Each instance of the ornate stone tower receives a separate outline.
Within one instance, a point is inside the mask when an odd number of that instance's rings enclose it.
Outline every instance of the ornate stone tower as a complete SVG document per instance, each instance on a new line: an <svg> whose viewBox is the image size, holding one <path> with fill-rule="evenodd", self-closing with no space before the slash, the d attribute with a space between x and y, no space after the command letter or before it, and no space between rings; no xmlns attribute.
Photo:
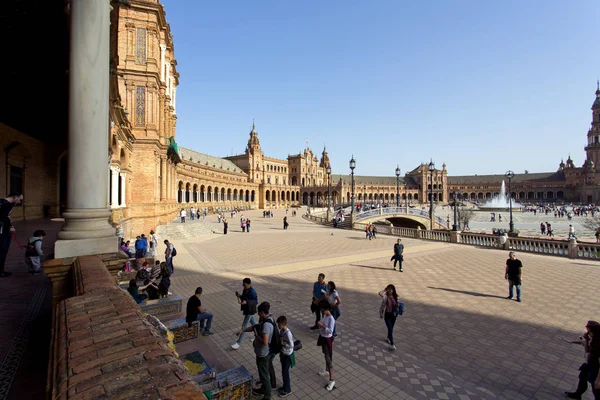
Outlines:
<svg viewBox="0 0 600 400"><path fill-rule="evenodd" d="M320 162L319 167L325 169L328 167L330 167L330 162L326 148L326 146L325 145L322 154L322 156Z"/></svg>
<svg viewBox="0 0 600 400"><path fill-rule="evenodd" d="M254 120L253 123L252 128L249 134L249 138L246 150L246 154L248 154L248 167L249 181L257 183L263 183L264 179L264 175L263 156L262 150L260 146L260 142L258 138L258 133L256 130Z"/></svg>
<svg viewBox="0 0 600 400"><path fill-rule="evenodd" d="M596 97L591 107L592 113L592 123L587 135L588 143L585 149L588 161L592 161L594 165L598 165L600 161L600 81L597 84L597 89L595 93Z"/></svg>

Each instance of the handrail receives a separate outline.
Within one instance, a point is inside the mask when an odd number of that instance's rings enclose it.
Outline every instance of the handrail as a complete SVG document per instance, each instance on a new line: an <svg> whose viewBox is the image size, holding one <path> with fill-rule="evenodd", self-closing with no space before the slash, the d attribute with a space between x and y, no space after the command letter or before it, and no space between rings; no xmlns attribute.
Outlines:
<svg viewBox="0 0 600 400"><path fill-rule="evenodd" d="M537 239L522 237L518 237L516 238L508 238L508 245L509 249L514 250L536 253L550 254L567 257L569 256L569 243L566 241Z"/></svg>

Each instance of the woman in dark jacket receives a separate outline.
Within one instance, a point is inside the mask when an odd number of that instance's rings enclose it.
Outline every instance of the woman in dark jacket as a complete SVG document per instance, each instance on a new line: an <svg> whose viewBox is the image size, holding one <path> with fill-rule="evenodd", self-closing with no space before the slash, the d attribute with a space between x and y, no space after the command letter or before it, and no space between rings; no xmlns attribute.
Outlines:
<svg viewBox="0 0 600 400"><path fill-rule="evenodd" d="M160 265L160 273L159 275L161 279L158 288L161 297L167 297L170 285L170 275L171 277L170 271L166 262L162 262Z"/></svg>

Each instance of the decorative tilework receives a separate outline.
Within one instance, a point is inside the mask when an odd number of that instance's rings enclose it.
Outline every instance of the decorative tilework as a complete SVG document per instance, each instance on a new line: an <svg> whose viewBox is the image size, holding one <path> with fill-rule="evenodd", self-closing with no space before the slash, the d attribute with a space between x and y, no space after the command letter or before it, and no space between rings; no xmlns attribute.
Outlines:
<svg viewBox="0 0 600 400"><path fill-rule="evenodd" d="M146 64L146 35L147 33L145 28L136 28L136 64Z"/></svg>
<svg viewBox="0 0 600 400"><path fill-rule="evenodd" d="M175 320L164 321L165 326L173 333L174 337L173 342L178 343L189 340L198 338L200 336L200 332L199 325L198 321L193 322L191 327L189 328L184 316L180 318Z"/></svg>
<svg viewBox="0 0 600 400"><path fill-rule="evenodd" d="M140 126L141 125L145 125L145 110L146 92L146 88L143 86L136 86L136 125Z"/></svg>
<svg viewBox="0 0 600 400"><path fill-rule="evenodd" d="M175 318L179 317L182 311L182 301L181 297L177 296L171 296L162 299L154 300L148 300L140 304L141 309L146 313L150 314L154 316L164 322L164 320Z"/></svg>

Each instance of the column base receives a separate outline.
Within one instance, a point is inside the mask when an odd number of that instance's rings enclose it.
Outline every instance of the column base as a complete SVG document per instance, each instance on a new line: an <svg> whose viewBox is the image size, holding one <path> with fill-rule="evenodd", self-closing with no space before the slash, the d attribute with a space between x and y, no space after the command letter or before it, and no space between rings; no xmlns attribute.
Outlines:
<svg viewBox="0 0 600 400"><path fill-rule="evenodd" d="M63 215L65 219L65 223L61 230L57 235L58 239L55 244L55 258L61 258L85 255L92 255L118 252L119 248L115 228L109 224L108 219L111 214L110 210L106 208L100 209L68 209Z"/></svg>
<svg viewBox="0 0 600 400"><path fill-rule="evenodd" d="M55 253L54 255L56 259L89 255L96 255L110 253L117 253L119 249L118 239L115 235L111 237L101 238L93 238L70 240L57 240L55 244Z"/></svg>

